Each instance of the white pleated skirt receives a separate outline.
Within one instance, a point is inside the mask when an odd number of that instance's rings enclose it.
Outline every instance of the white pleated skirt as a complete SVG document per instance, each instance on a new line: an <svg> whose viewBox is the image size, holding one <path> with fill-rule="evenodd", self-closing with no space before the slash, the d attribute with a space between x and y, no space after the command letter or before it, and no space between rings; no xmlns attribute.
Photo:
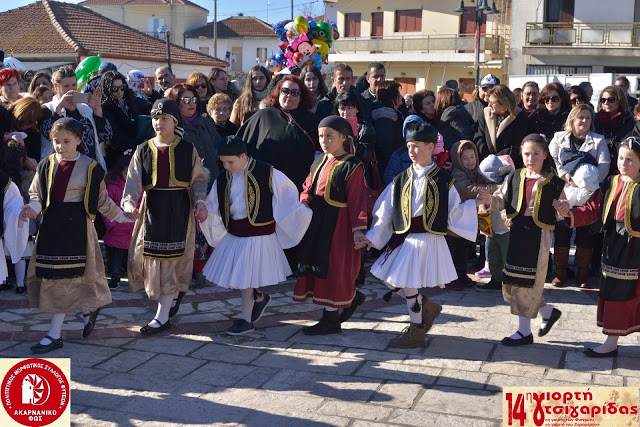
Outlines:
<svg viewBox="0 0 640 427"><path fill-rule="evenodd" d="M7 278L8 278L8 269L7 265L6 260L4 257L0 257L0 284L1 284L5 283ZM2 246L2 252L4 252L4 244L3 239L0 239L0 246Z"/></svg>
<svg viewBox="0 0 640 427"><path fill-rule="evenodd" d="M277 237L275 233L264 236L238 237L227 233L221 240L210 257L203 270L206 279L224 288L240 289L255 288L273 285L285 281L287 276L292 274L289 264Z"/></svg>
<svg viewBox="0 0 640 427"><path fill-rule="evenodd" d="M371 267L371 274L389 284L399 288L412 288L417 289L427 287L443 287L447 284L457 279L457 274L444 236L427 233L412 233L407 236L404 242L390 253L383 253Z"/></svg>
<svg viewBox="0 0 640 427"><path fill-rule="evenodd" d="M36 239L31 239L27 241L27 244L21 258L23 260L29 260L34 249L34 241L32 241ZM10 262L11 256L6 246L4 246L4 251L5 257L10 260L7 262Z"/></svg>

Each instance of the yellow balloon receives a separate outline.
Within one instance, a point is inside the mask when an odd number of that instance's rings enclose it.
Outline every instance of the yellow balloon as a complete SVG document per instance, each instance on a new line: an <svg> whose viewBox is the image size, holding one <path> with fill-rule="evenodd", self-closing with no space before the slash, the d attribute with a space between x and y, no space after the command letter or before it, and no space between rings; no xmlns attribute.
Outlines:
<svg viewBox="0 0 640 427"><path fill-rule="evenodd" d="M328 44L324 41L320 39L313 39L312 42L316 47L316 52L318 52L323 59L327 57L329 49Z"/></svg>
<svg viewBox="0 0 640 427"><path fill-rule="evenodd" d="M302 16L297 16L294 20L294 26L298 32L298 34L303 34L307 32L308 30L308 23L307 19Z"/></svg>

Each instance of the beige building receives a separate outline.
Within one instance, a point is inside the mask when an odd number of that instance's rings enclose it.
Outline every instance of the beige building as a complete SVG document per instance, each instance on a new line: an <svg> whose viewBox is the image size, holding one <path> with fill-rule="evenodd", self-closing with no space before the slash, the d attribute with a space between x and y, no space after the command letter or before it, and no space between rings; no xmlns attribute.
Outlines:
<svg viewBox="0 0 640 427"><path fill-rule="evenodd" d="M184 47L185 43L184 34L191 30L205 25L207 21L208 10L188 0L87 0L78 4L89 8L102 15L122 24L154 37L164 39L164 33L157 31L165 26L171 33L171 42Z"/></svg>
<svg viewBox="0 0 640 427"><path fill-rule="evenodd" d="M356 75L362 75L371 61L384 63L387 73L387 78L399 81L403 87L403 91L411 93L421 89L435 90L451 79L458 81L462 91L469 96L475 85L475 56L474 52L477 10L477 2L465 1L467 12L462 15L454 11L461 3L457 0L397 0L393 1L373 0L365 2L357 0L325 0L326 16L334 18L340 30L341 37L333 43L329 58L330 63L347 63L353 68ZM511 16L511 0L499 0L494 3L501 14L484 15L480 41L480 75L491 73L502 79L504 56L508 51L509 31Z"/></svg>

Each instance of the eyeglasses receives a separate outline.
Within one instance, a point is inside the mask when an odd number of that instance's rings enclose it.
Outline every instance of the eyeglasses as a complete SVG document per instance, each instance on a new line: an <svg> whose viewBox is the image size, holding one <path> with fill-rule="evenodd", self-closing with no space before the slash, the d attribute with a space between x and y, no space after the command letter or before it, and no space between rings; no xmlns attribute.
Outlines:
<svg viewBox="0 0 640 427"><path fill-rule="evenodd" d="M207 88L207 84L203 84L205 83L201 84L198 84L194 85L194 88L199 89L203 89Z"/></svg>
<svg viewBox="0 0 640 427"><path fill-rule="evenodd" d="M192 103L195 104L197 103L198 99L199 98L195 96L193 97L186 97L180 98L181 102L187 105Z"/></svg>
<svg viewBox="0 0 640 427"><path fill-rule="evenodd" d="M281 93L285 95L288 95L292 97L298 97L300 94L300 90L298 89L294 89L284 88L285 87L281 88Z"/></svg>
<svg viewBox="0 0 640 427"><path fill-rule="evenodd" d="M616 98L614 97L609 97L607 98L600 98L600 103L604 104L605 103L612 104L617 102Z"/></svg>
<svg viewBox="0 0 640 427"><path fill-rule="evenodd" d="M549 97L545 97L544 96L543 101L545 104L549 102L555 103L560 101L560 97L556 95L556 96Z"/></svg>
<svg viewBox="0 0 640 427"><path fill-rule="evenodd" d="M578 105L584 102L581 98L575 98L570 100L570 103L577 105Z"/></svg>
<svg viewBox="0 0 640 427"><path fill-rule="evenodd" d="M111 93L115 93L119 91L124 93L128 87L126 86L128 85L123 85L119 86L116 86L112 87Z"/></svg>

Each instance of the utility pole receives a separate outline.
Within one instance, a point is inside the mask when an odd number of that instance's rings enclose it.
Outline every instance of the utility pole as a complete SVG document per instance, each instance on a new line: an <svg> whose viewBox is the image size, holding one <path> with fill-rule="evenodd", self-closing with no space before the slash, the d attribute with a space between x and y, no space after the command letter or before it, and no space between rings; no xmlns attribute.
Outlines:
<svg viewBox="0 0 640 427"><path fill-rule="evenodd" d="M291 20L295 19L294 18L294 2L293 0L289 0L291 1Z"/></svg>
<svg viewBox="0 0 640 427"><path fill-rule="evenodd" d="M214 0L214 10L213 31L213 36L214 54L213 56L217 58L217 6L217 0Z"/></svg>
<svg viewBox="0 0 640 427"><path fill-rule="evenodd" d="M169 68L171 69L171 61L170 42L170 31L166 31L165 35L167 48L167 63Z"/></svg>

